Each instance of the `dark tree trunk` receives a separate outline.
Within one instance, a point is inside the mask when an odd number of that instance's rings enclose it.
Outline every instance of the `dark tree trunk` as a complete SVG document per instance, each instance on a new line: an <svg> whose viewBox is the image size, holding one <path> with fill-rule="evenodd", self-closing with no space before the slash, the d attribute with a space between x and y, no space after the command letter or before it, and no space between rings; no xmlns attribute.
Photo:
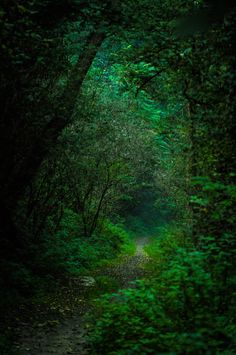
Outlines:
<svg viewBox="0 0 236 355"><path fill-rule="evenodd" d="M99 48L103 41L104 37L103 33L96 32L89 36L85 49L71 73L66 87L61 96L60 101L61 105L56 110L53 114L53 117L49 123L47 123L37 138L33 140L28 150L27 156L23 156L22 162L19 169L15 169L10 177L3 166L1 179L3 183L1 187L0 198L1 196L0 219L0 227L1 239L4 245L10 240L15 243L21 238L17 233L14 223L15 209L26 188L34 178L43 160L49 151L54 145L58 137L62 131L70 122L81 86L94 59ZM10 165L14 165L16 158L15 156L9 156L10 161ZM8 127L5 128L7 132Z"/></svg>

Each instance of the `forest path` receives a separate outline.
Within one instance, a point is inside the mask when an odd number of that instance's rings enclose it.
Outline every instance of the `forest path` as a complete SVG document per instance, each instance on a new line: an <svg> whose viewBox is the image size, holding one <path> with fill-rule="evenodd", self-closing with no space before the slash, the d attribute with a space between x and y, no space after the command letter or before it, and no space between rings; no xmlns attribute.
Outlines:
<svg viewBox="0 0 236 355"><path fill-rule="evenodd" d="M136 253L132 256L127 256L121 259L123 260L117 264L109 266L108 268L104 270L103 275L112 277L119 282L119 288L123 288L132 287L132 282L140 278L143 278L148 272L144 269L144 265L150 260L148 256L143 247L148 243L148 237L142 237L135 239L136 247Z"/></svg>
<svg viewBox="0 0 236 355"><path fill-rule="evenodd" d="M16 354L25 355L53 355L51 354L64 355L68 354L77 355L84 355L91 354L86 339L87 330L85 316L88 311L91 310L91 306L86 304L86 300L85 298L79 307L79 305L72 316L65 317L62 322L57 324L52 327L49 323L42 327L29 324L19 329L19 337L15 349L17 350ZM121 261L96 272L95 279L96 281L96 276L104 276L114 278L118 283L120 288L135 287L131 282L144 277L147 273L143 266L150 260L143 247L148 243L148 238L137 238L135 242L136 244L136 253L132 256L126 256L122 257Z"/></svg>

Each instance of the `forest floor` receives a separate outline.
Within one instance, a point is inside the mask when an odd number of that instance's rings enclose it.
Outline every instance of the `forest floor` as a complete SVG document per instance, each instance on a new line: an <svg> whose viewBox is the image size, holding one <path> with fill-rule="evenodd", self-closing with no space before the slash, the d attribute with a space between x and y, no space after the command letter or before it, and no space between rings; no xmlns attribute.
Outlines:
<svg viewBox="0 0 236 355"><path fill-rule="evenodd" d="M79 291L73 290L73 295L76 295L76 304L70 312L65 312L59 306L59 312L54 312L53 316L46 310L39 309L40 317L35 320L32 317L25 322L20 322L17 331L17 342L15 343L14 354L26 355L47 355L51 354L64 355L68 354L77 355L82 355L91 354L86 338L87 330L89 325L86 319L86 314L91 313L92 307L91 299L98 297L102 294L116 291L123 288L134 287L133 281L140 279L146 276L147 272L143 266L150 260L143 247L148 243L148 238L137 238L135 242L136 244L136 253L132 256L125 256L111 264L95 272L93 276L95 282L95 286L88 286L89 290ZM114 289L104 292L102 285L100 285L100 290L94 291L94 287L96 290L96 278L107 282L107 280L115 280L116 284Z"/></svg>

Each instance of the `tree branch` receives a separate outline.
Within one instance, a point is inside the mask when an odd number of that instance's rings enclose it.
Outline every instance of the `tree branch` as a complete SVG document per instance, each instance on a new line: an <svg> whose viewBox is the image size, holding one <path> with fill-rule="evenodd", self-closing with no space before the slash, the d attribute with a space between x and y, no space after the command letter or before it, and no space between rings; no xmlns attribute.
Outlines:
<svg viewBox="0 0 236 355"><path fill-rule="evenodd" d="M141 87L140 85L136 92L135 97L137 97L140 91L143 90L144 87L152 80L161 74L165 69L164 68L162 69L153 75L145 79L141 85Z"/></svg>

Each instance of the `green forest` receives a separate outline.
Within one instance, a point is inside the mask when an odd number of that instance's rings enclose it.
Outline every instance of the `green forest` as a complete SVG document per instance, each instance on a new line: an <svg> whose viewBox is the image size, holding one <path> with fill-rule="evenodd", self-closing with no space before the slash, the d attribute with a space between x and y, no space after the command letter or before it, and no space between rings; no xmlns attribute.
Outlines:
<svg viewBox="0 0 236 355"><path fill-rule="evenodd" d="M195 355L236 354L236 248L235 225L236 221L235 150L236 59L234 55L236 40L236 2L227 0L2 0L0 4L0 73L1 109L0 134L0 355L92 354L129 355L191 354Z"/></svg>

